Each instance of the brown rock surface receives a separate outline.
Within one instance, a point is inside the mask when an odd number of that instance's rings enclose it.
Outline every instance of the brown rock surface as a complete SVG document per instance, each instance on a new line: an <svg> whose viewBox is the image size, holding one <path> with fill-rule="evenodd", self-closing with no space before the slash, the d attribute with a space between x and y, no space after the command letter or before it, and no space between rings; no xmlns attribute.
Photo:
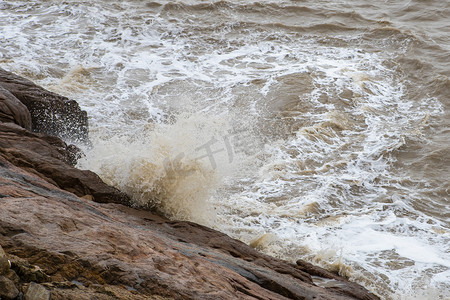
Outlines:
<svg viewBox="0 0 450 300"><path fill-rule="evenodd" d="M24 300L49 300L50 298L50 292L43 286L34 282L32 282L28 287L26 292L24 296Z"/></svg>
<svg viewBox="0 0 450 300"><path fill-rule="evenodd" d="M78 196L92 195L94 200L98 202L106 202L127 203L128 199L125 194L121 193L116 189L103 183L99 177L91 171L79 170L68 165L73 159L70 155L67 145L59 138L31 132L12 123L0 123L0 155L7 161L19 167L23 170L34 174L45 180L50 185L47 189L52 189L54 185L71 192ZM8 175L5 169L0 169L0 176L4 177Z"/></svg>
<svg viewBox="0 0 450 300"><path fill-rule="evenodd" d="M33 131L59 137L67 140L87 142L88 138L88 121L86 112L82 111L77 102L48 91L28 80L11 73L0 68L0 108L3 111L0 114L0 121L3 121L2 113L5 114L10 118L11 114L16 117L19 111L21 116L24 114L22 105L26 107L31 115L31 125L27 119L23 119L27 117L16 118L16 123L27 129L30 124ZM7 110L3 110L5 106L12 106L8 104L12 101L10 95L2 96L6 90L24 105L18 104L14 106L14 115ZM8 103L2 97L9 97Z"/></svg>
<svg viewBox="0 0 450 300"><path fill-rule="evenodd" d="M0 276L0 299L6 299L4 300L15 299L19 294L19 292L13 281L12 281L4 276Z"/></svg>
<svg viewBox="0 0 450 300"><path fill-rule="evenodd" d="M0 122L10 122L15 123L21 126L26 129L31 130L31 116L26 106L12 94L7 90L0 86Z"/></svg>
<svg viewBox="0 0 450 300"><path fill-rule="evenodd" d="M122 205L128 203L128 198L117 190L104 184L94 173L75 169L68 162L67 145L58 138L31 132L19 126L18 119L0 123L0 243L12 265L6 283L13 283L24 295L37 282L40 290L44 289L50 292L50 299L369 299L379 299L360 286L320 268L299 261L296 265L264 255L243 243L214 230L189 222L172 221L149 212ZM312 276L334 280L335 284L326 288L315 285ZM37 126L33 123L33 129L58 127L44 124ZM20 92L20 97L13 93L19 100L27 99L26 90ZM29 82L14 76L14 82ZM6 87L2 80L0 75L0 86ZM29 89L33 92L38 89L34 86Z"/></svg>

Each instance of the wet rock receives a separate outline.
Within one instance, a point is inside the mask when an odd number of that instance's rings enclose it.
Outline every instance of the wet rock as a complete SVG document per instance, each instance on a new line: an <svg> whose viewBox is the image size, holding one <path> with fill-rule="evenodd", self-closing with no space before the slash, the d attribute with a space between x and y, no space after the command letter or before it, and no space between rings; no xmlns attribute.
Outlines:
<svg viewBox="0 0 450 300"><path fill-rule="evenodd" d="M18 257L11 257L11 262L12 268L17 276L19 276L22 282L32 282L41 283L50 281L50 277L38 266L32 265L26 260Z"/></svg>
<svg viewBox="0 0 450 300"><path fill-rule="evenodd" d="M24 300L49 300L50 298L51 293L46 288L39 284L32 282L29 286L24 296Z"/></svg>
<svg viewBox="0 0 450 300"><path fill-rule="evenodd" d="M4 251L0 245L0 275L4 275L8 273L11 266L11 265Z"/></svg>
<svg viewBox="0 0 450 300"><path fill-rule="evenodd" d="M0 122L10 122L15 123L24 128L30 130L31 128L31 116L26 106L19 101L16 97L7 90L0 86Z"/></svg>
<svg viewBox="0 0 450 300"><path fill-rule="evenodd" d="M4 299L7 300L16 298L19 294L19 291L12 280L9 279L4 276L0 276L0 299Z"/></svg>
<svg viewBox="0 0 450 300"><path fill-rule="evenodd" d="M357 284L350 281L344 277L338 275L325 269L312 265L312 264L302 260L298 260L296 263L302 271L304 271L312 275L322 279L331 279L333 284L328 284L328 289L333 290L337 293L350 296L356 299L363 299L367 300L374 299L374 295L369 294ZM325 280L327 282L331 281Z"/></svg>
<svg viewBox="0 0 450 300"><path fill-rule="evenodd" d="M9 260L5 257L0 257L0 275L3 275L8 273L11 265L10 264Z"/></svg>
<svg viewBox="0 0 450 300"><path fill-rule="evenodd" d="M8 163L12 164L43 179L48 183L70 192L78 196L83 196L87 194L92 195L95 201L102 202L129 203L129 198L118 190L105 184L97 175L90 171L76 169L70 165L71 159L68 158L68 147L63 141L58 138L28 131L12 123L0 123L0 157L3 158L5 166L3 169L4 177L9 172ZM27 177L17 177L16 181L21 181L27 185ZM11 174L8 176L15 176L17 175Z"/></svg>
<svg viewBox="0 0 450 300"><path fill-rule="evenodd" d="M66 147L66 160L70 165L75 166L80 158L84 156L84 154L82 150L76 146L72 144Z"/></svg>
<svg viewBox="0 0 450 300"><path fill-rule="evenodd" d="M143 295L137 292L133 289L129 287L123 286L99 285L92 284L87 287L76 283L68 282L56 282L52 283L47 283L42 285L51 291L51 300L64 300L68 299L85 300L89 300L93 299L100 300L120 299L135 300L168 300L174 298L168 298L156 295L147 294Z"/></svg>
<svg viewBox="0 0 450 300"><path fill-rule="evenodd" d="M13 117L16 123L27 129L31 126L33 131L42 133L48 135L56 136L66 140L82 142L88 142L88 124L87 113L81 110L77 102L48 91L36 85L32 82L0 68L0 104L4 102L4 105L0 105L2 112L0 119L5 119ZM26 116L23 105L27 108L31 117L31 125ZM7 102L1 101L3 94L10 100ZM17 99L24 105L17 104L17 101L10 97L12 95ZM10 108L12 104L14 108L13 111L3 108L5 107ZM4 93L5 90L10 93Z"/></svg>

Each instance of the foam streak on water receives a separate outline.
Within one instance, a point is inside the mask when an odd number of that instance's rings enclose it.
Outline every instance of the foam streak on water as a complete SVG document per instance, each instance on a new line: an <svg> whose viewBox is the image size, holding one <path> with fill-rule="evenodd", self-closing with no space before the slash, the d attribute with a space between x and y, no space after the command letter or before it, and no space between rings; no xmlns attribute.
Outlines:
<svg viewBox="0 0 450 300"><path fill-rule="evenodd" d="M450 166L448 115L450 29L445 25L447 5L434 0L426 5L412 1L378 4L360 0L350 4L344 1L211 1L147 2L131 1L8 1L0 3L0 66L29 78L51 90L76 99L89 114L93 149L88 149L79 167L94 170L107 182L130 194L136 205L157 210L172 218L190 220L214 227L267 253L293 261L302 258L350 277L386 299L446 299L450 285L450 220L448 198Z"/></svg>

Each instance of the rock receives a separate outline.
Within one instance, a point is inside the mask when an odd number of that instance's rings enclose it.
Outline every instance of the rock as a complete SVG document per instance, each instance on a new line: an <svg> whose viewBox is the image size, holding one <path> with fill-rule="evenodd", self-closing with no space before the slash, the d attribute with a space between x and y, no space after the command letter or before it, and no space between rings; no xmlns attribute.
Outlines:
<svg viewBox="0 0 450 300"><path fill-rule="evenodd" d="M7 300L16 298L19 294L19 291L15 285L14 282L7 278L3 276L0 276L0 299L4 299Z"/></svg>
<svg viewBox="0 0 450 300"><path fill-rule="evenodd" d="M2 275L7 274L9 270L11 265L10 264L9 260L5 257L0 257L0 275Z"/></svg>
<svg viewBox="0 0 450 300"><path fill-rule="evenodd" d="M69 164L73 166L75 166L78 161L84 154L81 149L72 144L66 147L66 159Z"/></svg>
<svg viewBox="0 0 450 300"><path fill-rule="evenodd" d="M297 260L296 264L300 267L301 270L306 272L312 275L322 279L333 279L331 280L325 280L328 288L340 293L349 295L357 299L365 299L369 300L372 299L373 295L368 295L364 289L361 289L359 285L355 283L349 281L345 278L327 270L313 265L305 261L301 260Z"/></svg>
<svg viewBox="0 0 450 300"><path fill-rule="evenodd" d="M53 283L47 283L42 285L51 290L51 300L64 300L68 299L85 300L89 300L93 299L100 300L120 299L137 300L168 300L174 298L168 298L156 295L143 295L128 287L121 286L99 285L92 284L88 287L78 284L70 282L57 282Z"/></svg>
<svg viewBox="0 0 450 300"><path fill-rule="evenodd" d="M28 131L12 123L0 123L0 157L3 158L5 166L0 172L1 176L6 176L9 172L8 162L43 179L48 183L70 192L78 196L83 196L87 194L92 195L95 201L102 202L129 203L129 198L116 189L105 184L97 175L90 171L80 170L75 168L70 165L71 159L68 153L68 147L63 141L58 138ZM23 184L27 184L26 179L19 177L15 180L23 180ZM13 173L8 176L16 176Z"/></svg>
<svg viewBox="0 0 450 300"><path fill-rule="evenodd" d="M50 277L46 274L43 271L40 267L32 265L26 260L15 256L12 256L11 260L12 268L19 277L20 275L20 280L24 282L31 282L42 283L50 281Z"/></svg>
<svg viewBox="0 0 450 300"><path fill-rule="evenodd" d="M11 116L7 123L0 123L0 155L7 161L42 178L49 183L80 196L88 194L93 196L94 201L103 202L129 203L129 198L123 193L107 185L95 174L89 171L78 170L72 167L82 154L80 149L73 145L68 145L58 137L88 141L87 132L87 117L85 112L81 111L77 103L38 87L32 82L8 72L0 68L0 101L3 94L9 105L0 105L0 116L6 115ZM34 131L40 131L40 133L33 133L27 130L27 126L20 127L21 122L20 113L24 108L20 101L24 103L32 113L32 126ZM51 113L53 117L43 116L42 111L46 111L46 115Z"/></svg>
<svg viewBox="0 0 450 300"><path fill-rule="evenodd" d="M27 291L24 296L24 300L49 300L50 298L50 292L41 285L36 283L32 282L28 288Z"/></svg>
<svg viewBox="0 0 450 300"><path fill-rule="evenodd" d="M0 86L0 122L10 122L15 123L21 126L26 129L31 130L31 116L26 106L19 101L16 97L7 90Z"/></svg>
<svg viewBox="0 0 450 300"><path fill-rule="evenodd" d="M7 278L10 276L8 276L11 271L10 272L11 265L10 261L6 255L2 247L0 245L0 276L6 276ZM10 277L9 279L11 279Z"/></svg>
<svg viewBox="0 0 450 300"><path fill-rule="evenodd" d="M48 91L36 85L32 82L0 68L0 105L1 112L0 119L1 120L14 118L14 122L27 129L29 129L30 124L23 106L24 104L31 115L31 125L33 131L45 134L59 137L67 141L88 142L88 124L87 113L81 110L77 102ZM17 104L14 99L18 99L23 105ZM14 110L10 108L13 104ZM15 98L10 98L12 94Z"/></svg>
<svg viewBox="0 0 450 300"><path fill-rule="evenodd" d="M43 129L44 133L31 132L14 122L0 122L0 243L12 262L12 267L7 276L2 276L1 291L8 291L8 297L17 296L14 283L20 284L27 300L39 294L47 300L51 294L52 299L315 299L379 299L362 287L320 268L300 262L294 264L265 255L245 244L217 231L194 223L172 221L151 212L132 208L122 204L129 204L129 199L126 195L107 185L95 173L76 169L69 164L68 146L57 137L47 135L49 127L59 134L67 129L57 129L59 123L33 126L34 131ZM6 85L3 81L4 71L0 75L0 84L26 105L32 114L33 125L36 120L33 116L37 112L30 109L35 103L50 103L35 97L47 94L28 81L8 75ZM334 280L336 284L329 287L315 285L312 276ZM23 83L23 91L16 87Z"/></svg>

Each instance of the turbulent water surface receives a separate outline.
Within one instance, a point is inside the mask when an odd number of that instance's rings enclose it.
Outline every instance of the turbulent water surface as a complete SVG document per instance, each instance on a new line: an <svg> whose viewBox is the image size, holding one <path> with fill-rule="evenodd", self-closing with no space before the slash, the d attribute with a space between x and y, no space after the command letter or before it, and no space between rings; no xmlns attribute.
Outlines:
<svg viewBox="0 0 450 300"><path fill-rule="evenodd" d="M450 1L291 0L229 1L184 0L180 1L0 1L0 66L30 79L51 90L76 99L89 114L92 145L79 167L94 170L105 180L132 195L137 205L154 208L173 218L191 220L216 228L267 253L293 261L302 258L346 275L386 299L447 299L450 286L450 212L449 198L450 152L449 148L450 62Z"/></svg>

